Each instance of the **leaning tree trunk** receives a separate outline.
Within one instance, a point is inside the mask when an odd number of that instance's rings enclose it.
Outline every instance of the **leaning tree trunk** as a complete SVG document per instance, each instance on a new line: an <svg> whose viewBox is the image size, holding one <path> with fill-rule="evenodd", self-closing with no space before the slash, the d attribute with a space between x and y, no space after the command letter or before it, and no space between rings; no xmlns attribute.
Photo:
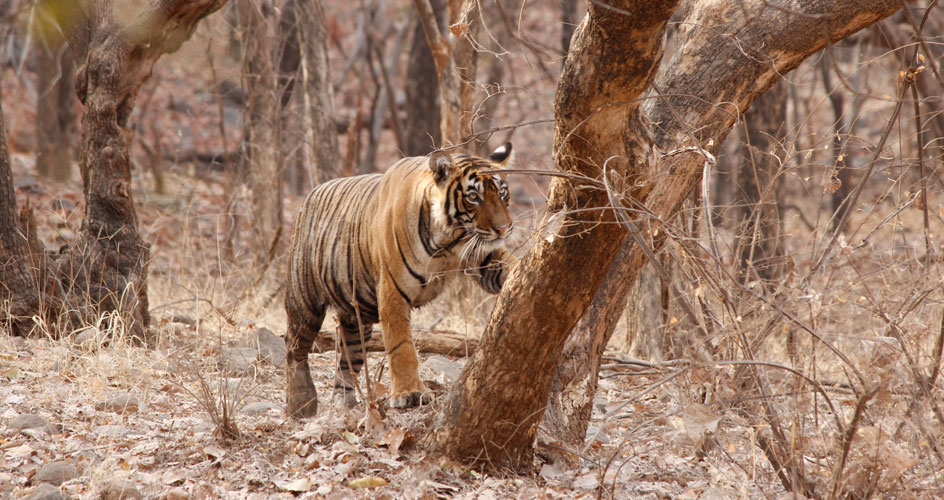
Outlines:
<svg viewBox="0 0 944 500"><path fill-rule="evenodd" d="M490 464L495 467L523 468L530 466L537 424L541 421L555 370L568 334L592 302L626 233L614 220L613 211L602 209L609 204L606 193L593 182L555 180L548 201L549 212L564 212L544 222L528 255L522 260L501 292L480 346L446 400L445 408L436 418L430 438L433 445L453 458ZM675 6L674 0L641 2L615 2L617 9L634 9L631 17L595 4L588 5L589 15L575 34L555 98L555 156L560 170L600 180L605 166L616 184L633 184L632 178L655 162L647 125L642 120L638 99L655 73L662 53L662 34Z"/></svg>
<svg viewBox="0 0 944 500"><path fill-rule="evenodd" d="M825 35L835 42L893 13L901 5L890 0L879 2L868 0L845 2L836 0L829 3L803 4L804 13L830 13L826 16L793 16L784 11L756 6L746 12L752 22L745 24L745 13L739 6L719 1L691 2L682 8L687 13L681 25L699 25L706 18L714 24L683 32L675 53L652 87L660 89L662 97L646 102L646 114L651 122L660 124L653 131L655 147L670 154L646 182L654 187L644 197L631 192L639 203L644 203L659 220L671 220L686 197L700 182L706 159L702 154L691 152L693 134L708 152L715 155L739 113L745 111L757 97L805 58L826 46ZM635 281L647 260L640 248L627 241L632 249L625 258L617 257L609 272ZM604 338L594 342L606 344L613 330L600 328L596 333ZM716 36L720 32L731 32L740 26L737 40ZM600 361L587 357L583 363L597 366ZM614 296L610 300L622 301L624 297ZM744 47L755 47L745 53Z"/></svg>
<svg viewBox="0 0 944 500"><path fill-rule="evenodd" d="M740 240L737 246L740 278L745 283L757 279L767 282L779 277L782 266L782 234L780 170L785 154L784 142L786 134L786 86L780 82L773 86L752 104L744 117L744 142L741 146L741 163L738 173L735 203Z"/></svg>
<svg viewBox="0 0 944 500"><path fill-rule="evenodd" d="M278 85L273 63L273 51L271 45L267 18L260 0L237 0L237 8L242 43L242 72L248 95L247 117L242 146L248 165L249 181L252 194L252 205L253 231L252 244L254 265L259 269L266 269L271 259L272 250L276 248L281 235L282 215L279 132L278 127L279 103L277 97ZM297 10L302 11L301 5L296 5Z"/></svg>
<svg viewBox="0 0 944 500"><path fill-rule="evenodd" d="M795 15L786 10L714 0L689 3L682 25L691 27L681 35L677 52L653 86L662 92L661 98L648 100L645 111L639 108L637 99L647 87L657 65L666 23L673 10L673 2L619 3L605 8L593 2L573 41L556 96L555 160L563 171L592 178L584 181L574 178L554 181L548 203L550 215L535 237L533 246L504 286L481 343L433 423L429 444L456 459L500 466L529 466L536 424L542 419L554 372L568 334L585 313L609 270L633 281L646 261L642 250L633 244L625 258L613 259L626 233L615 224L607 195L593 179L601 179L604 164L618 190L621 179L630 189L621 193L624 204L644 203L660 220L670 220L699 181L706 162L702 147L714 154L738 115L784 74L826 44L826 37L836 41L893 13L901 4L887 0L812 2L793 7L811 15ZM605 344L613 330L597 329L594 345ZM657 169L653 168L657 148L670 154ZM584 350L587 364L596 363L597 349ZM612 296L609 300L622 302L626 296ZM717 35L737 32L737 38Z"/></svg>
<svg viewBox="0 0 944 500"><path fill-rule="evenodd" d="M226 0L163 0L145 4L137 12L119 9L108 0L69 4L73 10L67 18L76 25L69 38L78 67L75 88L84 107L80 170L83 180L86 205L81 231L76 243L61 261L60 274L73 275L72 293L87 294L94 311L119 311L128 330L135 335L143 335L148 323L147 274L150 247L139 235L131 188L130 151L134 128L127 126L138 91L158 58L163 54L175 51L191 36L200 20L221 7Z"/></svg>
<svg viewBox="0 0 944 500"><path fill-rule="evenodd" d="M305 134L305 153L311 174L313 184L316 185L339 176L341 161L337 130L334 120L333 90L330 75L324 9L321 0L296 0L296 16L298 24L298 37L301 50L300 85L300 94L303 104L303 119Z"/></svg>
<svg viewBox="0 0 944 500"><path fill-rule="evenodd" d="M441 145L440 114L440 106L438 97L437 69L423 30L422 20L417 17L412 37L405 82L406 107L409 111L404 122L404 139L405 147L404 156L424 156ZM431 0L430 3L438 26L442 23L445 10L445 0Z"/></svg>
<svg viewBox="0 0 944 500"><path fill-rule="evenodd" d="M34 272L30 265L26 233L18 222L10 161L2 112L0 108L0 316L0 330L8 331L15 335L24 335L30 332L33 326L32 317L40 314L41 304L41 295Z"/></svg>

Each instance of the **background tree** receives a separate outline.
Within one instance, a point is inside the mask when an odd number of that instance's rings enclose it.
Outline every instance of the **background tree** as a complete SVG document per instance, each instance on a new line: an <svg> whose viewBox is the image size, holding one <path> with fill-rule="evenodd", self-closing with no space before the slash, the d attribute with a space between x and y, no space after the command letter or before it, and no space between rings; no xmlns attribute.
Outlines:
<svg viewBox="0 0 944 500"><path fill-rule="evenodd" d="M784 142L786 135L786 93L784 84L779 81L754 102L744 116L741 162L738 172L735 204L740 237L737 247L739 266L739 273L744 281L760 280L768 282L779 276L782 265L782 229L781 204L782 192L779 174L784 158Z"/></svg>
<svg viewBox="0 0 944 500"><path fill-rule="evenodd" d="M0 303L8 304L9 310L4 312L5 327L9 327L14 335L24 335L30 332L33 326L32 316L40 315L42 303L42 296L29 258L28 243L25 230L21 226L17 217L16 204L6 133L4 129L2 108L0 108Z"/></svg>
<svg viewBox="0 0 944 500"><path fill-rule="evenodd" d="M85 213L79 237L60 264L60 274L75 277L68 281L72 292L86 293L95 310L122 312L131 333L141 336L148 325L147 270L150 257L149 246L139 235L131 188L130 147L134 134L128 123L138 91L159 57L166 53L176 51L192 34L200 20L221 7L226 0L176 0L171 2L147 3L137 13L118 9L109 1L66 5L70 10L64 18L73 22L69 40L77 64L76 91L84 107L80 165L86 202Z"/></svg>
<svg viewBox="0 0 944 500"><path fill-rule="evenodd" d="M302 103L302 121L305 133L304 157L312 175L312 183L316 185L338 176L341 163L336 126L334 120L334 100L329 68L328 43L328 35L325 26L324 9L321 0L296 0L296 13L299 45L301 49L301 59L299 80Z"/></svg>
<svg viewBox="0 0 944 500"><path fill-rule="evenodd" d="M69 180L72 175L72 136L75 130L76 115L75 110L76 104L74 87L75 65L69 54L62 27L70 25L68 21L57 17L65 13L64 9L56 7L60 2L50 1L40 2L37 7L36 40L36 87L39 94L36 118L37 170L42 177L51 177L59 182Z"/></svg>
<svg viewBox="0 0 944 500"><path fill-rule="evenodd" d="M282 223L281 152L279 128L279 105L276 74L273 62L274 50L270 33L271 12L265 4L257 0L238 0L236 5L240 32L243 78L247 91L248 101L242 150L248 166L249 183L252 194L252 238L253 258L257 268L264 269L272 259L272 251L279 243Z"/></svg>
<svg viewBox="0 0 944 500"><path fill-rule="evenodd" d="M441 145L440 115L441 111L438 96L438 85L437 68L424 32L423 22L418 14L414 14L415 18L405 81L406 112L404 126L405 156L423 156ZM438 27L445 23L445 0L431 0L430 4Z"/></svg>

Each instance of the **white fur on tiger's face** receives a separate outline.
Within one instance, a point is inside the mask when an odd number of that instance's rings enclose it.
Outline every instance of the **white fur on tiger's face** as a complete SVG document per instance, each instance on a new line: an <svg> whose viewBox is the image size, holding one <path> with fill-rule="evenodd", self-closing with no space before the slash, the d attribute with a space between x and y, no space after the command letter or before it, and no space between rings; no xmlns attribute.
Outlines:
<svg viewBox="0 0 944 500"><path fill-rule="evenodd" d="M307 199L295 223L285 305L288 318L288 413L299 416L314 414L315 397L306 358L329 305L338 311L345 350L338 368L335 386L352 399L354 378L364 362L361 337L369 337L371 324L381 322L393 386L390 404L395 407L415 406L430 396L417 374L417 361L409 330L410 309L426 304L440 294L448 280L464 271L474 276L486 291L497 294L516 259L503 248L503 240L512 228L507 184L494 170L508 165L512 146L508 142L487 158L439 153L430 156L400 160L385 173L337 179L318 186Z"/></svg>

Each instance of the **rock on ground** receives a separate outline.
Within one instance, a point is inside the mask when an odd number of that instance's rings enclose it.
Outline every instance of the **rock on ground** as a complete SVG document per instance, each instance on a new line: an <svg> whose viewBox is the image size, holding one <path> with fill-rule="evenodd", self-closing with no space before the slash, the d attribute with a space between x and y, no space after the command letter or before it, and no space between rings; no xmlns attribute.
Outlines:
<svg viewBox="0 0 944 500"><path fill-rule="evenodd" d="M100 500L144 500L143 494L139 491L134 483L127 481L116 481L107 482L101 491Z"/></svg>
<svg viewBox="0 0 944 500"><path fill-rule="evenodd" d="M277 367L283 367L286 359L286 349L284 339L274 333L270 329L260 327L255 329L253 333L254 337L254 341L258 347L259 356L271 364Z"/></svg>
<svg viewBox="0 0 944 500"><path fill-rule="evenodd" d="M13 418L7 425L15 430L38 429L50 434L54 434L58 432L58 429L44 418L38 415L32 414L20 414Z"/></svg>
<svg viewBox="0 0 944 500"><path fill-rule="evenodd" d="M78 471L74 466L66 462L51 462L43 466L33 477L33 481L37 483L47 483L58 486L64 482L72 479L78 476Z"/></svg>
<svg viewBox="0 0 944 500"><path fill-rule="evenodd" d="M95 409L101 411L112 411L118 413L136 413L139 409L139 400L134 396L129 394L120 393L111 395L106 400L95 403Z"/></svg>
<svg viewBox="0 0 944 500"><path fill-rule="evenodd" d="M33 493L26 497L26 500L64 500L64 497L58 488L49 484L43 483L34 489Z"/></svg>

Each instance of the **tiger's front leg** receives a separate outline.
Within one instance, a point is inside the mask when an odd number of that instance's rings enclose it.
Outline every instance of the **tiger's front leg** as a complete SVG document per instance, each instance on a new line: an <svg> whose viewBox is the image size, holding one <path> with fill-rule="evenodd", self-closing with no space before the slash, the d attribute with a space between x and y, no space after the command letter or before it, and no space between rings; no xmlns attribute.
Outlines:
<svg viewBox="0 0 944 500"><path fill-rule="evenodd" d="M411 306L398 289L389 274L385 273L378 284L379 312L385 349L389 364L392 384L392 393L389 405L394 408L406 408L428 403L432 401L432 394L419 379L417 357L410 331L410 318Z"/></svg>
<svg viewBox="0 0 944 500"><path fill-rule="evenodd" d="M479 282L483 289L490 293L497 294L512 271L518 265L519 259L505 249L497 249L487 255L483 261L479 266Z"/></svg>

